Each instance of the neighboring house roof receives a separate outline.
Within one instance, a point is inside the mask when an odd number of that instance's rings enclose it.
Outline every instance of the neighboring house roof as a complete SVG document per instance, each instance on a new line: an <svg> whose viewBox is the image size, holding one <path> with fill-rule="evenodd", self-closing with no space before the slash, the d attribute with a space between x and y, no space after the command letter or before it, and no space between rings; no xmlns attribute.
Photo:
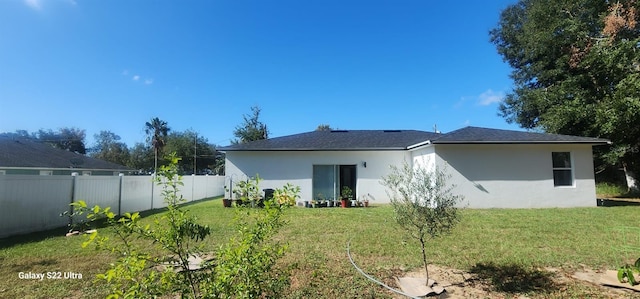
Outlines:
<svg viewBox="0 0 640 299"><path fill-rule="evenodd" d="M611 142L604 139L563 135L527 132L473 127L467 127L445 134L414 130L348 130L316 131L232 145L220 148L221 151L334 151L357 150L406 150L429 144L500 144L521 143L525 144L538 143L561 143L606 144Z"/></svg>
<svg viewBox="0 0 640 299"><path fill-rule="evenodd" d="M127 167L114 163L55 148L50 145L26 138L20 138L0 135L0 167L11 168L69 169L114 170L112 171L124 170L128 170Z"/></svg>

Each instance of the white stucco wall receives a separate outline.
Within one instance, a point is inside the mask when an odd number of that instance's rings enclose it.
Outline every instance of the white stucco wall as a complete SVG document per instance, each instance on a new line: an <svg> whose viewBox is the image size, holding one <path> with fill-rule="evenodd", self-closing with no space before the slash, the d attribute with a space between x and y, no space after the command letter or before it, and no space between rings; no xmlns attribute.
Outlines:
<svg viewBox="0 0 640 299"><path fill-rule="evenodd" d="M455 190L466 197L463 206L474 208L527 208L595 206L596 204L592 149L591 145L508 145L436 145L435 150L438 168L442 167L452 175L452 182L457 186ZM565 187L554 187L551 152L571 152L573 168L574 185Z"/></svg>
<svg viewBox="0 0 640 299"><path fill-rule="evenodd" d="M452 175L451 182L456 185L456 192L463 195L465 199L461 206L472 208L529 208L596 206L592 151L591 145L521 145L517 144L481 145L429 145L410 151L350 151L342 152L320 151L226 152L227 187L231 178L235 181L259 174L263 180L259 188L279 188L288 182L301 187L301 200L312 200L312 185L313 165L356 165L357 179L356 196L369 195L375 199L374 203L388 203L389 199L384 187L380 183L382 177L388 174L390 165L401 165L405 161L410 161L415 166L419 165L431 168L436 164L439 169L444 169ZM567 187L554 187L551 152L571 152L573 169L574 185ZM362 166L365 161L368 167Z"/></svg>
<svg viewBox="0 0 640 299"><path fill-rule="evenodd" d="M227 187L229 177L235 181L259 174L263 180L260 185L260 189L281 187L288 182L301 187L301 200L312 200L312 185L313 165L357 165L356 170L357 183L355 193L358 198L367 195L374 199L373 203L385 203L389 202L385 189L380 183L381 178L389 173L389 165L400 165L405 160L411 158L407 151L348 151L344 152L324 151L287 151L253 152L230 151L226 153L226 165ZM366 168L362 165L366 161Z"/></svg>

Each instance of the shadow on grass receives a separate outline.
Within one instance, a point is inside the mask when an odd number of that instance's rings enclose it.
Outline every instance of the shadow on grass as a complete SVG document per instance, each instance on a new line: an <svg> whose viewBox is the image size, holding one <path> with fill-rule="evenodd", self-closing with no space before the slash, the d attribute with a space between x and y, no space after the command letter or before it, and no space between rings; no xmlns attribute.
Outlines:
<svg viewBox="0 0 640 299"><path fill-rule="evenodd" d="M488 281L497 291L509 293L525 293L536 292L547 293L559 288L553 280L553 273L543 271L535 269L526 269L521 266L513 264L505 265L497 265L493 263L479 263L471 268L470 272L477 275L478 279Z"/></svg>
<svg viewBox="0 0 640 299"><path fill-rule="evenodd" d="M0 249L6 249L17 245L43 241L50 238L64 236L69 230L69 226L65 226L56 228L43 231L11 236L3 238L0 238ZM150 216L164 212L168 209L164 208L159 208L140 212L140 216L144 218ZM218 197L214 198L208 198L189 202L181 205L181 207L186 207L206 201L213 200L218 200L222 197ZM103 228L109 225L103 220L97 220L92 223L91 228Z"/></svg>
<svg viewBox="0 0 640 299"><path fill-rule="evenodd" d="M597 206L607 207L626 206L640 206L640 201L638 197L634 198L615 197L613 198L598 198L597 201Z"/></svg>

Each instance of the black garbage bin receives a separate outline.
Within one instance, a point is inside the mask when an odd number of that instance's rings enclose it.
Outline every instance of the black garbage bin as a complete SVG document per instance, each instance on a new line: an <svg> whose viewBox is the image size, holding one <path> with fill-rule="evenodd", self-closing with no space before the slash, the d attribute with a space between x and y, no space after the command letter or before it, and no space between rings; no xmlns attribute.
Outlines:
<svg viewBox="0 0 640 299"><path fill-rule="evenodd" d="M274 189L266 188L268 189L263 189L264 193L264 198L265 200L269 200L273 199L273 195L275 190Z"/></svg>

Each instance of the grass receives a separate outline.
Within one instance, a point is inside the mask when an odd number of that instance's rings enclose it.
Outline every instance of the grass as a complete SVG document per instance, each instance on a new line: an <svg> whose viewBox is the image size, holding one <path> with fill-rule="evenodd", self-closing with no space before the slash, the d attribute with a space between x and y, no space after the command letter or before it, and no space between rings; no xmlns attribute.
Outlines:
<svg viewBox="0 0 640 299"><path fill-rule="evenodd" d="M550 279L551 274L540 269L553 266L569 272L582 267L597 269L613 269L638 257L622 254L617 248L620 242L614 228L637 223L639 206L623 206L563 209L514 209L464 210L461 223L452 234L430 243L428 257L433 264L474 272L488 283L494 292L508 294L524 294L532 298L607 297L598 287L572 282L564 284L553 283ZM351 239L351 251L356 263L367 273L388 282L401 271L419 269L421 264L418 244L406 236L394 222L392 207L385 205L375 205L369 208L348 209L334 208L313 209L293 208L287 212L288 225L280 231L279 238L288 241L289 249L280 266L290 268L292 273L290 290L286 293L289 298L391 298L391 294L366 280L353 269L346 256L346 244ZM106 288L93 282L95 274L105 270L112 257L108 254L81 247L83 237L63 237L64 231L59 230L0 240L0 298L103 298ZM214 228L206 246L212 249L226 241L234 232L230 222L234 214L232 209L222 207L221 199L214 199L187 206L200 220ZM18 277L18 272L58 272L82 273L82 279L41 280L25 280Z"/></svg>
<svg viewBox="0 0 640 299"><path fill-rule="evenodd" d="M631 192L626 188L628 187L615 184L604 182L596 184L596 192L599 198L617 198L636 199L640 198L640 193L636 192Z"/></svg>

